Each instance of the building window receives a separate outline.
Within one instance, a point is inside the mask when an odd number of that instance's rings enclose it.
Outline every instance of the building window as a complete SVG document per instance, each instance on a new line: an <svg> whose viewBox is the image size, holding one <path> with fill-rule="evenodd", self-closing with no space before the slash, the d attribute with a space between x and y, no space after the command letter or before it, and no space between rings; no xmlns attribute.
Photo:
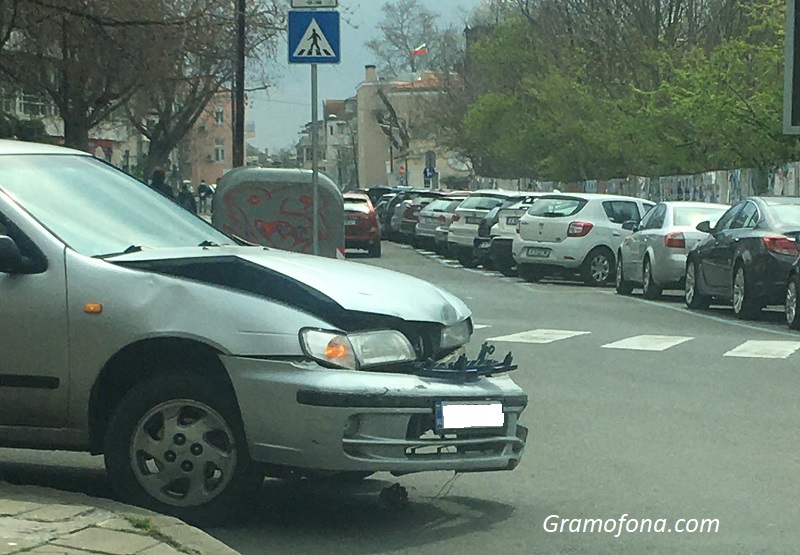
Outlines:
<svg viewBox="0 0 800 555"><path fill-rule="evenodd" d="M225 161L225 146L223 145L215 145L214 158L216 162L220 162Z"/></svg>
<svg viewBox="0 0 800 555"><path fill-rule="evenodd" d="M21 110L23 114L34 117L44 117L49 115L49 106L41 96L32 94L23 94L22 99Z"/></svg>
<svg viewBox="0 0 800 555"><path fill-rule="evenodd" d="M225 117L224 109L220 108L216 108L214 113L214 117L216 124L220 125L224 123L225 119L224 115Z"/></svg>
<svg viewBox="0 0 800 555"><path fill-rule="evenodd" d="M0 109L4 113L15 113L17 110L17 97L16 93L0 91Z"/></svg>

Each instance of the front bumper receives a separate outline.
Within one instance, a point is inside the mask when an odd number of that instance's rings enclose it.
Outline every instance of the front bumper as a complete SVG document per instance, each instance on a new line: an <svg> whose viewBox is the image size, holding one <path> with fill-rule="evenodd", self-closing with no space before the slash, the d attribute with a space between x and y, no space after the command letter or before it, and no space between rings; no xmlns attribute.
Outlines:
<svg viewBox="0 0 800 555"><path fill-rule="evenodd" d="M227 356L221 358L229 372L239 403L251 457L259 463L314 470L337 471L384 471L400 473L441 470L468 472L513 469L521 461L528 431L517 422L527 403L527 396L508 376L482 378L472 382L460 383L405 374L331 370L309 362L259 359ZM505 417L505 427L487 430L462 430L455 433L437 434L434 430L436 401L501 401Z"/></svg>

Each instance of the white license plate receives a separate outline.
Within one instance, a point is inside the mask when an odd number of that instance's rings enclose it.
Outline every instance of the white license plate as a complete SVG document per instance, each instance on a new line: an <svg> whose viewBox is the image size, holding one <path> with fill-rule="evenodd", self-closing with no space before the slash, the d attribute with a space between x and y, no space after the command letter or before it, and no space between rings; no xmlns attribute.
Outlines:
<svg viewBox="0 0 800 555"><path fill-rule="evenodd" d="M502 428L505 424L505 419L501 402L478 402L474 403L441 401L436 403L436 430L452 430L474 428Z"/></svg>
<svg viewBox="0 0 800 555"><path fill-rule="evenodd" d="M467 217L465 221L466 221L467 224L479 224L483 218L475 217Z"/></svg>
<svg viewBox="0 0 800 555"><path fill-rule="evenodd" d="M356 224L356 220L354 219L346 219L346 225L350 226Z"/></svg>
<svg viewBox="0 0 800 555"><path fill-rule="evenodd" d="M550 249L542 248L528 247L526 252L528 257L546 258L550 256Z"/></svg>
<svg viewBox="0 0 800 555"><path fill-rule="evenodd" d="M506 220L506 224L509 225L515 225L518 223L519 223L520 218L518 217L507 217Z"/></svg>

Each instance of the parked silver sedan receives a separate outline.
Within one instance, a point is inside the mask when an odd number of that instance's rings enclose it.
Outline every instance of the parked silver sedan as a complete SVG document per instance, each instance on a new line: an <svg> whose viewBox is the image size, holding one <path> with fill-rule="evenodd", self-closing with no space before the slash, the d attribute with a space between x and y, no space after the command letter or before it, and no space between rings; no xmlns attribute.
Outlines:
<svg viewBox="0 0 800 555"><path fill-rule="evenodd" d="M642 286L644 296L651 299L658 298L664 289L683 289L687 254L695 245L708 235L696 229L697 224L707 220L714 224L730 206L725 205L697 202L676 202L660 202L646 215L638 225L634 222L626 222L622 228L634 230L633 234L627 237L617 250L616 289L619 294L630 294L634 287L638 285Z"/></svg>

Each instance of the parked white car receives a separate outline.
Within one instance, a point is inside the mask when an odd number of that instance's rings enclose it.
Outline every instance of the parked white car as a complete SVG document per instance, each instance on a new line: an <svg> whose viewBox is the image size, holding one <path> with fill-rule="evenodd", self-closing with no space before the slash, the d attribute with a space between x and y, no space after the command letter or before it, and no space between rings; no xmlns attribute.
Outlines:
<svg viewBox="0 0 800 555"><path fill-rule="evenodd" d="M637 225L632 222L626 222L623 227L632 229L633 234L624 239L617 252L616 271L616 291L627 296L637 284L642 286L644 298L654 299L659 297L664 289L684 289L687 253L709 234L696 230L696 226L703 221L710 221L712 226L731 206L720 204L676 201L658 203Z"/></svg>
<svg viewBox="0 0 800 555"><path fill-rule="evenodd" d="M451 222L452 215L459 204L464 200L465 196L460 197L446 196L435 200L420 210L419 220L416 225L415 234L418 246L428 249L433 250L442 255L446 249L446 240L441 248L436 241L437 232L442 228L446 239L447 230Z"/></svg>
<svg viewBox="0 0 800 555"><path fill-rule="evenodd" d="M464 267L472 267L476 265L473 251L475 239L478 235L478 226L485 216L493 209L509 198L521 194L517 191L493 190L482 190L475 192L460 204L453 215L448 232L448 245L449 251Z"/></svg>
<svg viewBox="0 0 800 555"><path fill-rule="evenodd" d="M536 199L549 193L528 193L524 199L504 208L501 208L497 214L497 221L490 230L489 251L489 256L492 266L505 275L511 275L516 264L512 252L512 244L520 218L525 214Z"/></svg>
<svg viewBox="0 0 800 555"><path fill-rule="evenodd" d="M546 275L579 273L586 285L604 285L615 277L615 254L621 243L632 231L623 229L622 224L629 221L638 222L655 203L646 200L624 196L581 193L547 195L538 199L519 221L519 232L515 235L512 245L513 256L518 265L519 276L529 281L537 281Z"/></svg>

